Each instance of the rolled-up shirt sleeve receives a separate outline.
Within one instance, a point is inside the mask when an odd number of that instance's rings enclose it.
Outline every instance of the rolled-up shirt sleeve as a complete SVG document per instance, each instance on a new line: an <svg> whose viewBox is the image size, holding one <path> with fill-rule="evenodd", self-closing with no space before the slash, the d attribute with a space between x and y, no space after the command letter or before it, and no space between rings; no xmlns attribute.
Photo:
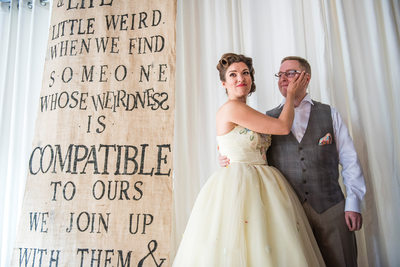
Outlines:
<svg viewBox="0 0 400 267"><path fill-rule="evenodd" d="M342 172L341 172L346 191L345 211L353 211L361 213L361 203L366 191L365 181L355 148L351 137L346 126L343 121L339 113L333 108L331 108L331 112L336 144L339 156L339 163L342 167Z"/></svg>

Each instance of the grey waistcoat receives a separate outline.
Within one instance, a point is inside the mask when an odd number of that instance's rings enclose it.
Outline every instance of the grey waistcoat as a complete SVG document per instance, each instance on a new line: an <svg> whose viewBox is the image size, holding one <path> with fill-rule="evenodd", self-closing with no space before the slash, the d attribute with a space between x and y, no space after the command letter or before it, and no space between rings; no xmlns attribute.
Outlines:
<svg viewBox="0 0 400 267"><path fill-rule="evenodd" d="M267 153L268 163L280 170L293 187L302 203L306 201L319 213L321 213L344 199L338 180L339 176L338 167L339 161L334 136L330 106L314 101L311 107L310 117L304 137L299 143L293 134L285 135L272 135L272 143ZM331 144L321 146L319 143L320 138L324 137L329 132L333 139ZM277 117L281 114L282 108L276 108L267 112L269 116Z"/></svg>

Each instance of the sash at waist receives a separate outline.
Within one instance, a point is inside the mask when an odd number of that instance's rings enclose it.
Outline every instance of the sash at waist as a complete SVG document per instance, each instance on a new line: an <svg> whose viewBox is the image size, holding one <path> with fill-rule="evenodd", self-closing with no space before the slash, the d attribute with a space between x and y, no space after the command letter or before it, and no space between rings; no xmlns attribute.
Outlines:
<svg viewBox="0 0 400 267"><path fill-rule="evenodd" d="M232 164L233 162L242 163L254 165L266 165L267 162L260 152L256 151L253 152L247 151L244 153L236 153L239 151L235 151L235 153L232 153L234 151L230 151L232 152L227 154L227 156Z"/></svg>
<svg viewBox="0 0 400 267"><path fill-rule="evenodd" d="M258 161L254 161L242 160L230 160L230 164L235 163L245 164L250 165L267 165L265 160L261 161L263 162Z"/></svg>

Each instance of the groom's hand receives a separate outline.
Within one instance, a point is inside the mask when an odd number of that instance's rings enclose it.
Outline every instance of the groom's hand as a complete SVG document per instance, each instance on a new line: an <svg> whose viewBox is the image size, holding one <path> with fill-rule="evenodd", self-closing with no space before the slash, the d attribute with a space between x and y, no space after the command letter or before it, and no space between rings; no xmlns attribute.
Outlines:
<svg viewBox="0 0 400 267"><path fill-rule="evenodd" d="M221 167L225 167L229 165L230 164L230 160L225 156L219 155L218 159L219 163L219 164Z"/></svg>
<svg viewBox="0 0 400 267"><path fill-rule="evenodd" d="M360 213L351 211L345 211L345 218L347 226L350 231L357 231L361 229L362 223L362 216Z"/></svg>

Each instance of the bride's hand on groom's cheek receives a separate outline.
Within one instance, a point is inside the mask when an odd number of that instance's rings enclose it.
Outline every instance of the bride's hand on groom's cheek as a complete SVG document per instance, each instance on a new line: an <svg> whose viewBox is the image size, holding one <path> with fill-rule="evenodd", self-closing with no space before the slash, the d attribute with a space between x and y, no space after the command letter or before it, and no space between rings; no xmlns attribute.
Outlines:
<svg viewBox="0 0 400 267"><path fill-rule="evenodd" d="M309 74L302 71L301 73L296 75L289 83L288 89L287 92L292 94L295 95L299 92L302 92L307 86L309 78Z"/></svg>

